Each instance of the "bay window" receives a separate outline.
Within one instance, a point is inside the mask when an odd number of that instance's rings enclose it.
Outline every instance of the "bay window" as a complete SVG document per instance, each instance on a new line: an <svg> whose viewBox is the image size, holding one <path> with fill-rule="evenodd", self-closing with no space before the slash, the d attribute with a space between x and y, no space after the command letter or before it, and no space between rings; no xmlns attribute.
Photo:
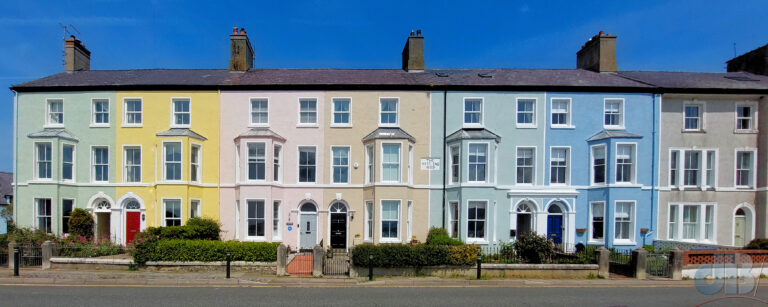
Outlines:
<svg viewBox="0 0 768 307"><path fill-rule="evenodd" d="M265 235L265 204L264 200L247 200L247 236L251 238L263 238Z"/></svg>
<svg viewBox="0 0 768 307"><path fill-rule="evenodd" d="M381 180L385 182L400 182L400 144L382 144L382 176Z"/></svg>
<svg viewBox="0 0 768 307"><path fill-rule="evenodd" d="M247 143L248 151L248 180L265 180L266 172L266 143Z"/></svg>
<svg viewBox="0 0 768 307"><path fill-rule="evenodd" d="M478 240L485 240L485 234L486 210L487 202L483 201L469 201L468 204L467 227L467 236L469 240L473 239Z"/></svg>
<svg viewBox="0 0 768 307"><path fill-rule="evenodd" d="M51 143L35 143L36 151L36 156L35 154L36 162L36 179L52 179L52 160L51 153L52 155Z"/></svg>
<svg viewBox="0 0 768 307"><path fill-rule="evenodd" d="M468 182L485 182L487 173L487 158L488 144L469 144L468 159L468 166L469 170L468 175Z"/></svg>
<svg viewBox="0 0 768 307"><path fill-rule="evenodd" d="M178 181L182 179L181 173L182 165L182 156L181 147L182 147L180 142L166 142L163 144L164 150L164 162L163 160L164 168L164 179L168 181Z"/></svg>
<svg viewBox="0 0 768 307"><path fill-rule="evenodd" d="M597 145L591 147L591 184L605 184L606 174L606 149L605 145Z"/></svg>
<svg viewBox="0 0 768 307"><path fill-rule="evenodd" d="M399 213L400 201L396 200L383 200L381 203L381 241L399 241L398 231L400 214Z"/></svg>

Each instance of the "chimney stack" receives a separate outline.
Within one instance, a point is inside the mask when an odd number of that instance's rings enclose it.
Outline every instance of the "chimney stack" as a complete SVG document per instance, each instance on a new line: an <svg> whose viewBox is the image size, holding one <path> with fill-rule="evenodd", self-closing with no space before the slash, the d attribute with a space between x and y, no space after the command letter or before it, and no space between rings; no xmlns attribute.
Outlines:
<svg viewBox="0 0 768 307"><path fill-rule="evenodd" d="M617 72L616 49L616 35L606 34L601 30L599 33L588 40L577 53L577 68L589 70L597 72Z"/></svg>
<svg viewBox="0 0 768 307"><path fill-rule="evenodd" d="M246 71L253 67L254 53L244 28L240 28L238 32L238 27L233 27L233 32L230 36L231 44L231 54L229 64L229 71Z"/></svg>
<svg viewBox="0 0 768 307"><path fill-rule="evenodd" d="M424 38L421 34L421 30L420 29L415 32L411 31L404 48L402 52L402 69L408 72L422 72L425 70L424 51Z"/></svg>
<svg viewBox="0 0 768 307"><path fill-rule="evenodd" d="M65 39L65 47L64 64L66 72L90 70L90 56L91 52L82 44L80 40L76 39L74 35L67 39Z"/></svg>
<svg viewBox="0 0 768 307"><path fill-rule="evenodd" d="M768 75L768 44L727 61L727 72L734 72L743 71L761 75Z"/></svg>

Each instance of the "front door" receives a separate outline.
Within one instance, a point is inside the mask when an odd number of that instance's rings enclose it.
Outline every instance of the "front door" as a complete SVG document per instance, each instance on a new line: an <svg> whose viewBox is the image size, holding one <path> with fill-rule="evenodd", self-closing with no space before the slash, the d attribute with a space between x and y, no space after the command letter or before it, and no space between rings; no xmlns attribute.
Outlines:
<svg viewBox="0 0 768 307"><path fill-rule="evenodd" d="M530 234L531 230L531 214L517 214L517 238L519 239L524 237Z"/></svg>
<svg viewBox="0 0 768 307"><path fill-rule="evenodd" d="M346 236L347 224L346 226L347 214L345 213L331 213L330 232L330 238L331 248L338 249L346 249Z"/></svg>
<svg viewBox="0 0 768 307"><path fill-rule="evenodd" d="M746 221L745 216L741 215L743 216L736 216L734 220L735 231L734 234L734 245L737 246L741 247L745 245L746 230L745 219Z"/></svg>
<svg viewBox="0 0 768 307"><path fill-rule="evenodd" d="M312 250L316 243L317 221L317 214L300 214L300 250Z"/></svg>
<svg viewBox="0 0 768 307"><path fill-rule="evenodd" d="M547 221L547 237L553 241L556 245L562 243L562 215L549 215Z"/></svg>
<svg viewBox="0 0 768 307"><path fill-rule="evenodd" d="M131 243L134 239L135 235L140 231L140 220L141 212L134 212L128 211L130 212L126 212L126 244Z"/></svg>

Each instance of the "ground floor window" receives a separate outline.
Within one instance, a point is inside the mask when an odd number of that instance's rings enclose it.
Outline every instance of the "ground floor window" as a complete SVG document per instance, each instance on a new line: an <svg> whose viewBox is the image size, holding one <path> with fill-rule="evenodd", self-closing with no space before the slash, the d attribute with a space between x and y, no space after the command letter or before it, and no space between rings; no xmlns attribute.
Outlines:
<svg viewBox="0 0 768 307"><path fill-rule="evenodd" d="M181 226L181 200L176 199L172 200L164 200L165 214L164 223L165 221L165 226Z"/></svg>
<svg viewBox="0 0 768 307"><path fill-rule="evenodd" d="M69 232L69 227L68 223L74 206L74 201L71 199L63 199L62 202L62 233L68 234Z"/></svg>
<svg viewBox="0 0 768 307"><path fill-rule="evenodd" d="M615 209L615 218L614 239L617 241L634 241L634 202L624 202L620 201L616 202Z"/></svg>
<svg viewBox="0 0 768 307"><path fill-rule="evenodd" d="M451 202L450 205L450 215L449 230L448 228L449 233L452 238L458 238L459 236L459 203L457 202Z"/></svg>
<svg viewBox="0 0 768 307"><path fill-rule="evenodd" d="M374 224L373 211L373 202L367 200L366 205L366 209L365 216L366 220L365 229L365 240L369 241L373 239L373 228Z"/></svg>
<svg viewBox="0 0 768 307"><path fill-rule="evenodd" d="M200 218L201 216L201 205L200 200L192 200L190 204L190 218Z"/></svg>
<svg viewBox="0 0 768 307"><path fill-rule="evenodd" d="M47 233L52 233L51 220L51 211L52 213L51 204L51 199L45 199L36 199L37 215L36 213L37 219L37 227L38 229Z"/></svg>
<svg viewBox="0 0 768 307"><path fill-rule="evenodd" d="M381 220L381 238L383 239L398 240L399 211L400 201L382 201Z"/></svg>
<svg viewBox="0 0 768 307"><path fill-rule="evenodd" d="M487 203L484 201L470 201L468 205L467 226L468 239L484 239L485 237L486 208Z"/></svg>
<svg viewBox="0 0 768 307"><path fill-rule="evenodd" d="M605 202L594 202L590 204L590 241L601 242L604 240L604 212Z"/></svg>
<svg viewBox="0 0 768 307"><path fill-rule="evenodd" d="M281 202L279 201L273 201L273 226L272 235L273 239L279 240L281 237L281 226L280 228L281 220Z"/></svg>
<svg viewBox="0 0 768 307"><path fill-rule="evenodd" d="M680 240L702 242L714 242L714 204L671 204L669 208L667 222L668 220L668 239L673 240Z"/></svg>
<svg viewBox="0 0 768 307"><path fill-rule="evenodd" d="M247 203L247 221L248 237L265 237L265 204L263 200L249 200Z"/></svg>

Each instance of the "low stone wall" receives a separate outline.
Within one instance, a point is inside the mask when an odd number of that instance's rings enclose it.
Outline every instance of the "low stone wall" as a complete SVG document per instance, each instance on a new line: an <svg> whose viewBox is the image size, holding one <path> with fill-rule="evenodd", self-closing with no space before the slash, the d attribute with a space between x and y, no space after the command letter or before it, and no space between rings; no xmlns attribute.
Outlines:
<svg viewBox="0 0 768 307"><path fill-rule="evenodd" d="M598 275L598 264L542 264L481 264L481 276L486 277L515 278L573 278L580 279ZM476 266L431 266L419 268L374 268L374 276L425 276L446 277L475 278L477 271ZM350 277L363 277L368 276L368 267L350 266Z"/></svg>
<svg viewBox="0 0 768 307"><path fill-rule="evenodd" d="M126 270L134 264L133 259L110 259L88 258L50 258L51 269L86 270ZM227 262L155 262L151 261L141 268L144 270L155 271L194 271L198 272L203 271L219 271L224 270ZM253 262L235 261L230 263L232 272L253 272L273 275L277 273L277 262Z"/></svg>

